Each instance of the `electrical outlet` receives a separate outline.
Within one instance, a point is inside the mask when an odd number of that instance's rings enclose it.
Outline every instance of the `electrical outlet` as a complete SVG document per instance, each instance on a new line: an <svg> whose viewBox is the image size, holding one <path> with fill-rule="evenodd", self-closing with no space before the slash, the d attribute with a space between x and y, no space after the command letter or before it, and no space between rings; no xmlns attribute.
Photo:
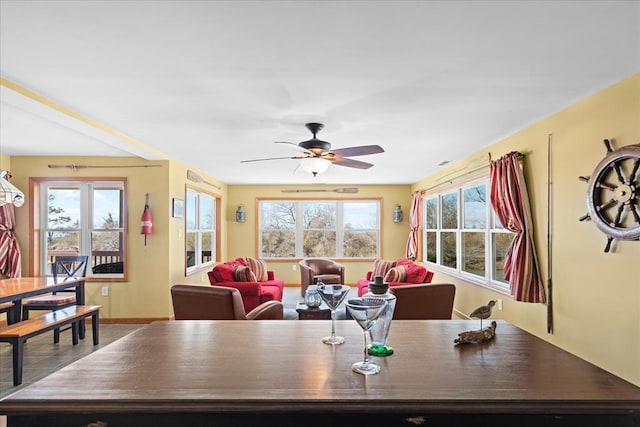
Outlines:
<svg viewBox="0 0 640 427"><path fill-rule="evenodd" d="M297 267L296 264L292 264L292 271L296 271Z"/></svg>
<svg viewBox="0 0 640 427"><path fill-rule="evenodd" d="M101 294L103 297L107 297L109 294L109 288L107 286L103 286L101 289Z"/></svg>
<svg viewBox="0 0 640 427"><path fill-rule="evenodd" d="M503 309L503 301L501 299L497 299L496 306L499 311L502 311Z"/></svg>

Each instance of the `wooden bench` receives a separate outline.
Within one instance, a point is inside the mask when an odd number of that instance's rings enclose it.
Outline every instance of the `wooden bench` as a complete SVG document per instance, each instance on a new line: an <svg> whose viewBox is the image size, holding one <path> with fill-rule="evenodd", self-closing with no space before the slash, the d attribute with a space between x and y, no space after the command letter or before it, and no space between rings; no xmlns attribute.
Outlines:
<svg viewBox="0 0 640 427"><path fill-rule="evenodd" d="M85 305L76 305L48 313L31 319L22 321L0 328L0 342L8 342L12 344L13 356L13 378L14 386L20 385L22 381L23 360L24 352L24 345L27 339L51 330L57 329L64 325L71 324L72 336L72 341L73 345L78 345L78 336L79 324L91 315L92 323L93 345L99 344L99 310L102 306L96 305L89 306Z"/></svg>

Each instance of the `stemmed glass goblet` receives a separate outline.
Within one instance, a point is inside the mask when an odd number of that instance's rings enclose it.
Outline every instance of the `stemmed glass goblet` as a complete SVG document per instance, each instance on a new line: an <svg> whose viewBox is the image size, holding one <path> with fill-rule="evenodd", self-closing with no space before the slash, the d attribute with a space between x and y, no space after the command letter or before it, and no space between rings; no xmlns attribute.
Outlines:
<svg viewBox="0 0 640 427"><path fill-rule="evenodd" d="M334 285L321 283L316 286L322 300L327 304L331 312L331 320L332 324L331 335L322 339L323 343L331 345L343 344L345 342L344 337L336 336L335 331L335 312L338 307L343 301L346 296L350 291L350 287L345 285Z"/></svg>
<svg viewBox="0 0 640 427"><path fill-rule="evenodd" d="M380 370L380 366L370 361L368 351L367 339L369 331L379 317L384 311L388 303L383 298L367 297L360 297L349 299L346 304L346 308L354 319L364 331L364 360L361 362L355 362L352 366L352 371L365 375L377 374Z"/></svg>

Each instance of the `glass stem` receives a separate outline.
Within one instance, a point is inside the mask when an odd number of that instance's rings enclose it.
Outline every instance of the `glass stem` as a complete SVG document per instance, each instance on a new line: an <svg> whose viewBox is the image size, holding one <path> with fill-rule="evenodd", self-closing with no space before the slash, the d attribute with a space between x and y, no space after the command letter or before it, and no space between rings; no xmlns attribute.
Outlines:
<svg viewBox="0 0 640 427"><path fill-rule="evenodd" d="M335 337L335 313L332 309L331 314L331 323L332 327L331 334L332 337Z"/></svg>
<svg viewBox="0 0 640 427"><path fill-rule="evenodd" d="M364 332L364 358L363 365L365 365L366 366L369 362L369 358L367 346L367 340L368 332L366 329Z"/></svg>

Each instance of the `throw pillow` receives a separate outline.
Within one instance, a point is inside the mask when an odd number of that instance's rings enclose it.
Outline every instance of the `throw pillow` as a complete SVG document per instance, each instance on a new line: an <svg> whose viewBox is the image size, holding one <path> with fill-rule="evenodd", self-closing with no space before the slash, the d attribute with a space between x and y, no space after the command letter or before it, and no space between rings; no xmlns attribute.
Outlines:
<svg viewBox="0 0 640 427"><path fill-rule="evenodd" d="M230 282L234 281L234 277L233 272L234 267L237 263L233 261L225 262L226 263L216 265L213 269L213 273L214 277L217 282Z"/></svg>
<svg viewBox="0 0 640 427"><path fill-rule="evenodd" d="M404 258L405 259L400 259L395 261L395 266L399 266L401 265L405 266L406 265L413 264L413 261L412 261L408 259Z"/></svg>
<svg viewBox="0 0 640 427"><path fill-rule="evenodd" d="M424 266L413 263L405 265L405 267L407 270L406 282L414 284L418 284L423 283L427 275L427 270Z"/></svg>
<svg viewBox="0 0 640 427"><path fill-rule="evenodd" d="M406 266L403 265L390 268L387 273L384 277L384 282L406 282L407 272Z"/></svg>
<svg viewBox="0 0 640 427"><path fill-rule="evenodd" d="M385 277L389 269L394 266L394 261L379 259L375 259L373 265L372 274L372 278L379 276Z"/></svg>
<svg viewBox="0 0 640 427"><path fill-rule="evenodd" d="M235 264L233 271L234 281L239 282L257 282L256 278L253 272L249 268L249 267L238 264Z"/></svg>
<svg viewBox="0 0 640 427"><path fill-rule="evenodd" d="M256 281L260 282L268 280L266 262L261 259L250 258L245 258L246 262L246 266L253 272L256 278Z"/></svg>

